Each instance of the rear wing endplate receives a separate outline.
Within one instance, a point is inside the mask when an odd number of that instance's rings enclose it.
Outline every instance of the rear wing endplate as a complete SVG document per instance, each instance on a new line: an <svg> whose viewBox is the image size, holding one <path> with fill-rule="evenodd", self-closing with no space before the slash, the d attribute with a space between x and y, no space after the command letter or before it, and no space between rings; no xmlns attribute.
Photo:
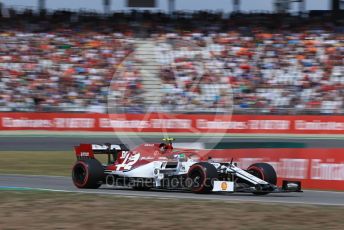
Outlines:
<svg viewBox="0 0 344 230"><path fill-rule="evenodd" d="M94 155L97 154L117 154L118 152L125 151L129 151L129 149L123 144L80 144L79 146L75 146L74 148L77 158L94 158Z"/></svg>

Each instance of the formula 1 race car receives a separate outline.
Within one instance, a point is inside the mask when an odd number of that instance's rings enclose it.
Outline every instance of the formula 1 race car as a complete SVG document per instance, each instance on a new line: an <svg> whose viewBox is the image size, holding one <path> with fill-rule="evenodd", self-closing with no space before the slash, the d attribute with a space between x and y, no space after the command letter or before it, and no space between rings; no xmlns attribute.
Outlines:
<svg viewBox="0 0 344 230"><path fill-rule="evenodd" d="M214 162L211 157L204 159L204 155L205 150L194 150L178 148L173 148L172 142L174 138L166 138L164 143L152 144L143 144L130 151L124 144L81 144L75 147L75 152L77 157L77 161L74 165L72 171L72 178L76 187L81 188L98 188L103 184L111 187L128 186L138 190L148 190L153 188L160 189L187 190L197 193L224 192L247 192L259 195L264 195L269 193L284 192L301 192L301 183L298 181L283 181L282 187L277 187L277 176L273 167L266 163L256 163L250 166L245 170L238 167L233 161L229 162ZM103 164L94 157L98 154L107 154L107 163ZM218 150L209 150L215 152Z"/></svg>

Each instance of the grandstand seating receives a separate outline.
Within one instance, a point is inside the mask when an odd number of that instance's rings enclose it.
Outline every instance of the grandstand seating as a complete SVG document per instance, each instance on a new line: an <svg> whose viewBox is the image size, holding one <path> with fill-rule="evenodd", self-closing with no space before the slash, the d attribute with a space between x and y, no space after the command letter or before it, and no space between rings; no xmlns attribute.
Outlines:
<svg viewBox="0 0 344 230"><path fill-rule="evenodd" d="M344 114L344 27L326 19L308 18L303 19L284 15L284 21L277 15L262 14L236 15L224 20L220 15L203 12L192 14L177 14L172 17L163 14L135 13L130 14L118 13L108 18L86 13L56 12L52 15L35 15L30 12L17 13L11 10L10 15L1 18L0 31L0 111L76 111L106 113L108 107L117 107L113 112L142 113L150 108L155 111L188 113L207 112L227 112L233 109L235 113L260 113L296 114L309 113ZM147 67L141 67L148 61L142 55L135 58L136 49L144 41L149 41L156 46L151 52L155 54L157 66L147 77ZM153 84L159 82L160 87L149 87L146 83ZM147 90L154 92L147 94ZM154 100L149 98L155 96Z"/></svg>

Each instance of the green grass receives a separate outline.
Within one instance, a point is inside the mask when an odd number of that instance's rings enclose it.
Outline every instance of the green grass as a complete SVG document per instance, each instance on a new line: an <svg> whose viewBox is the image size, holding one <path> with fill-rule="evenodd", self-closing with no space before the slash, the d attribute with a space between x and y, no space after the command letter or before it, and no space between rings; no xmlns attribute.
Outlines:
<svg viewBox="0 0 344 230"><path fill-rule="evenodd" d="M143 198L133 198L103 195L96 195L69 193L22 191L15 192L6 191L0 193L0 229L240 229L341 229L344 225L344 207L338 207L303 205L290 205L243 203L216 201Z"/></svg>
<svg viewBox="0 0 344 230"><path fill-rule="evenodd" d="M71 174L71 169L73 164L76 160L75 155L72 151L39 151L35 152L31 151L0 151L0 173L15 174L45 175L50 175L67 176Z"/></svg>

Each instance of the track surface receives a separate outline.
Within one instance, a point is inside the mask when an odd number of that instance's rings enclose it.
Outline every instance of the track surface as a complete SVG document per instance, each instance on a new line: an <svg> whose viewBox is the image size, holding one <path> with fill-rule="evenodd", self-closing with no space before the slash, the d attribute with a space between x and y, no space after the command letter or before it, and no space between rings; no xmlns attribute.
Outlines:
<svg viewBox="0 0 344 230"><path fill-rule="evenodd" d="M29 188L30 189L36 189L66 192L93 193L96 194L107 194L121 196L143 197L166 198L182 199L217 200L225 201L248 202L278 203L291 204L303 204L326 205L331 205L344 206L344 192L307 191L303 193L286 193L270 194L266 196L256 196L249 194L231 194L227 193L221 194L212 194L204 195L185 192L159 191L135 191L123 188L119 189L108 188L104 185L100 189L92 190L83 190L75 188L70 177L50 176L35 176L13 175L0 175L0 190Z"/></svg>
<svg viewBox="0 0 344 230"><path fill-rule="evenodd" d="M100 136L84 137L75 137L71 136L67 137L60 136L56 137L38 137L6 136L0 136L0 141L1 151L38 151L61 150L72 150L72 147L80 144L81 143L117 143L122 141L117 137L104 137ZM277 139L272 137L260 138L237 138L225 137L220 141L225 142L284 142L305 143L307 148L337 148L344 147L344 142L342 139L328 138L321 139L317 138L298 139L294 138L281 138ZM162 141L160 137L148 137L141 137L141 142L153 142L158 143ZM177 138L177 142L190 142L199 141L197 138ZM213 138L207 138L206 142L214 142ZM131 148L136 146L128 146Z"/></svg>

